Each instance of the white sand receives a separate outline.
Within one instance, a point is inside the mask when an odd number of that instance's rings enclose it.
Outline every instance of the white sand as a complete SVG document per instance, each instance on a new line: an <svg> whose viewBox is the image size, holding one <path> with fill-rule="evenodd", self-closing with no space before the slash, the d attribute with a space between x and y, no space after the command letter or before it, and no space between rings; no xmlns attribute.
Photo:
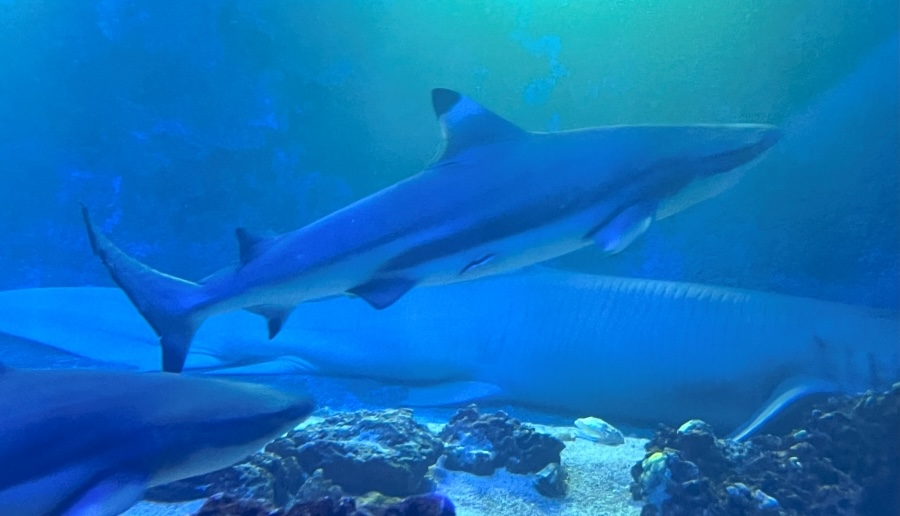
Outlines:
<svg viewBox="0 0 900 516"><path fill-rule="evenodd" d="M631 481L630 470L634 463L643 459L645 439L626 438L625 444L614 447L596 444L585 440L565 441L566 448L562 451L562 463L568 474L568 495L561 499L550 499L539 494L533 487L534 475L515 475L500 469L491 477L481 477L467 473L444 470L438 465L433 468L432 475L437 483L437 492L450 498L454 503L460 516L472 516L589 515L593 516L614 515L640 515L641 504L632 502L628 487ZM202 505L202 500L185 504L160 504L143 502L126 512L126 516L184 516L192 513ZM539 431L561 436L574 435L575 427L534 425ZM442 425L428 421L428 427L437 432Z"/></svg>
<svg viewBox="0 0 900 516"><path fill-rule="evenodd" d="M436 466L433 475L439 484L436 491L452 499L460 516L529 515L639 515L642 505L632 502L628 487L631 481L630 470L634 463L643 458L646 439L627 438L625 444L615 447L596 444L582 439L565 442L566 447L561 454L562 464L568 475L568 495L560 499L545 498L533 488L534 476L512 474L500 469L491 477L480 477L468 473L448 471ZM534 425L539 431L559 436L575 434L575 428Z"/></svg>

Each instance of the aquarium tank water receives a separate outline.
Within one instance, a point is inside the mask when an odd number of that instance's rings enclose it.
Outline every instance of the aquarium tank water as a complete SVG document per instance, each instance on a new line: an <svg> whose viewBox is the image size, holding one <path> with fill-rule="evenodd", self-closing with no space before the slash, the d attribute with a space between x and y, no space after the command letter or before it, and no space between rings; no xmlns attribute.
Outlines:
<svg viewBox="0 0 900 516"><path fill-rule="evenodd" d="M82 0L0 0L0 311L0 515L589 515L900 515L900 191L900 4L889 0Z"/></svg>

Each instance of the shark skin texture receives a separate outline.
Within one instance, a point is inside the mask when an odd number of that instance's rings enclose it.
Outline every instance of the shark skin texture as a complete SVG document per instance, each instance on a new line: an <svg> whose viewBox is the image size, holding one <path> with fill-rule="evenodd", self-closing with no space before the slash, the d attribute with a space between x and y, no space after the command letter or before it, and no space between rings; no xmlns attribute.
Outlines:
<svg viewBox="0 0 900 516"><path fill-rule="evenodd" d="M895 314L806 298L696 284L582 274L535 267L527 271L412 291L389 310L377 312L357 300L341 297L299 306L276 340L265 342L254 315L240 310L212 319L199 332L186 364L187 371L221 375L314 375L330 378L363 378L379 380L406 393L396 403L409 406L457 405L490 400L580 417L591 416L637 425L678 424L693 418L703 419L724 433L749 425L751 433L796 401L820 393L853 393L886 388L900 379L900 322ZM89 287L0 291L0 333L84 356L146 370L155 369L157 356L153 333L118 289Z"/></svg>
<svg viewBox="0 0 900 516"><path fill-rule="evenodd" d="M227 467L246 457L308 417L315 405L309 399L260 385L155 372L151 373L86 370L24 370L4 368L0 372L0 463L0 514L9 515L64 514L102 516L118 515L142 499L146 488Z"/></svg>
<svg viewBox="0 0 900 516"><path fill-rule="evenodd" d="M82 210L91 245L113 278L160 337L163 371L181 372L193 338L202 323L214 315L246 309L266 318L270 339L279 333L292 310L302 302L347 294L361 298L377 310L388 307L416 287L465 281L499 274L551 259L595 243L607 254L622 252L654 222L713 196L737 182L746 167L780 139L780 130L764 124L706 124L675 126L609 126L551 133L534 133L523 130L458 92L435 88L431 98L445 141L443 154L418 174L373 194L300 229L271 238L263 238L239 228L236 233L240 248L240 261L196 283L160 273L126 255L92 225L87 208Z"/></svg>

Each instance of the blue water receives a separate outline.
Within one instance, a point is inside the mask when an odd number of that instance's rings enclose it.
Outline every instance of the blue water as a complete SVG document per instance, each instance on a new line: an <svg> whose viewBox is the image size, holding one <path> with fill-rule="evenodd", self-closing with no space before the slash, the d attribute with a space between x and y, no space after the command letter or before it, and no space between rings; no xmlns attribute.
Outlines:
<svg viewBox="0 0 900 516"><path fill-rule="evenodd" d="M607 1L537 0L470 2L439 0L88 0L82 1L0 0L0 235L0 290L65 286L115 286L91 250L79 213L79 202L89 206L98 228L133 257L169 274L197 281L239 259L234 227L277 233L296 229L420 171L441 145L429 92L436 86L460 91L527 130L551 132L602 125L631 124L762 123L780 126L784 137L732 190L654 225L623 253L607 257L594 246L551 261L555 269L743 288L875 308L878 316L900 312L900 7L895 0L735 0ZM97 364L59 344L70 329L57 320L47 326L46 348L33 347L27 329L2 351L0 362L63 368ZM367 407L366 394L390 405L396 386L373 388L378 352L357 359L364 378L309 386L318 398L349 408ZM151 350L140 359L157 360L153 334L135 317L128 325L98 327L96 336L118 331ZM823 350L833 342L816 334L816 342ZM704 356L711 368L732 366ZM771 378L791 377L777 367ZM479 334L462 321L459 331Z"/></svg>

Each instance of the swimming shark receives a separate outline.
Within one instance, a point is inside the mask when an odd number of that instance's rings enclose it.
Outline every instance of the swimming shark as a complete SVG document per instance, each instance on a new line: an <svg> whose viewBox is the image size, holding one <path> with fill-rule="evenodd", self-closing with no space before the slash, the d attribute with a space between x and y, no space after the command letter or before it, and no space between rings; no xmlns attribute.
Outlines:
<svg viewBox="0 0 900 516"><path fill-rule="evenodd" d="M0 368L0 495L0 513L7 515L68 514L117 515L141 500L146 488L223 468L238 462L307 417L313 409L312 401L264 386L166 373L145 373L80 370L23 370Z"/></svg>
<svg viewBox="0 0 900 516"><path fill-rule="evenodd" d="M779 129L764 124L733 124L665 126L613 126L549 133L527 132L464 95L448 89L434 89L431 98L444 140L444 152L421 172L297 230L268 239L237 229L240 261L196 283L159 273L123 253L92 225L86 207L82 210L92 248L160 338L163 371L181 371L194 335L204 321L214 315L245 308L267 318L270 339L276 335L295 306L303 302L343 294L360 297L379 310L393 304L414 287L453 283L502 273L575 251L594 242L606 253L619 253L656 221L734 185L744 167L779 141Z"/></svg>
<svg viewBox="0 0 900 516"><path fill-rule="evenodd" d="M896 314L806 298L696 284L582 274L544 268L412 291L389 310L377 312L345 296L299 306L276 340L267 342L255 330L255 315L236 311L211 320L199 331L185 368L210 374L306 374L334 378L378 379L383 387L370 392L382 402L410 406L457 405L477 401L501 402L581 417L591 415L636 425L679 424L691 418L702 418L723 432L747 425L751 433L792 402L819 393L853 393L883 388L900 379L899 321ZM151 331L118 289L91 287L0 292L0 331L102 360L114 359L147 370L156 366L155 342Z"/></svg>

